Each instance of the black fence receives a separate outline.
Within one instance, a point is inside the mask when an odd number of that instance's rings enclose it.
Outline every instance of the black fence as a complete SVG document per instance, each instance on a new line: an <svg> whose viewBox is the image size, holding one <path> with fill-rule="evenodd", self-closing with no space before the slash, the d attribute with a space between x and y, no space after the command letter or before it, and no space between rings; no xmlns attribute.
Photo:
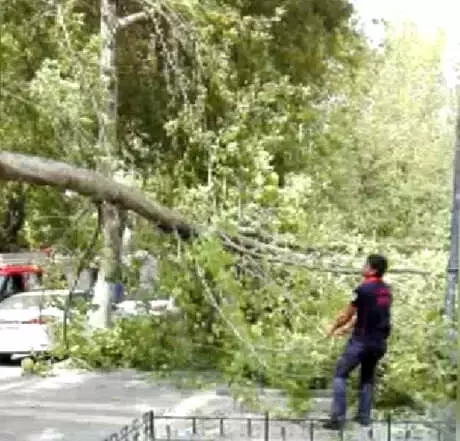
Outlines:
<svg viewBox="0 0 460 441"><path fill-rule="evenodd" d="M370 427L362 428L355 424L349 423L343 431L338 434L322 428L323 420L315 419L285 419L270 417L267 413L265 416L245 418L240 417L196 416L185 417L157 415L153 411L145 413L141 418L122 428L120 432L109 436L104 441L250 441L330 441L334 440L349 441L359 440L390 441L449 441L455 438L455 428L450 427L448 423L443 421L397 420L390 417L384 420L375 420Z"/></svg>

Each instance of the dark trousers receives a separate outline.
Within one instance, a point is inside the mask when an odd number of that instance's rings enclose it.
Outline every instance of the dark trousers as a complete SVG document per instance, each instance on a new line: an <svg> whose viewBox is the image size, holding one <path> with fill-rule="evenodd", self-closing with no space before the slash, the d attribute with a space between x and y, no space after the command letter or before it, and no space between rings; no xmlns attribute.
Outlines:
<svg viewBox="0 0 460 441"><path fill-rule="evenodd" d="M342 422L346 417L346 382L350 373L359 365L361 369L360 375L358 416L362 424L370 424L374 381L376 368L379 361L384 355L386 351L386 343L371 343L352 337L347 343L345 348L336 365L333 383L333 393L332 418Z"/></svg>

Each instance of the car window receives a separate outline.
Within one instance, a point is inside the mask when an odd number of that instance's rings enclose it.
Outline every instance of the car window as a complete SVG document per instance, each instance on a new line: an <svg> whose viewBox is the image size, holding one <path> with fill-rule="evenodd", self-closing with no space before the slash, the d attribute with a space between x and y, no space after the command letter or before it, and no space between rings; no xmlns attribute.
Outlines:
<svg viewBox="0 0 460 441"><path fill-rule="evenodd" d="M41 274L37 273L32 273L32 272L24 275L25 285L25 289L28 290L35 290L40 289L41 285Z"/></svg>
<svg viewBox="0 0 460 441"><path fill-rule="evenodd" d="M10 277L8 277L6 281L5 290L5 294L6 296L10 296L14 294L14 288L13 279Z"/></svg>
<svg viewBox="0 0 460 441"><path fill-rule="evenodd" d="M24 294L20 295L13 295L9 297L0 303L0 309L20 309L39 308L43 309L45 308L60 307L59 305L65 305L65 296L57 294L30 295Z"/></svg>
<svg viewBox="0 0 460 441"><path fill-rule="evenodd" d="M35 308L40 307L42 298L42 296L33 295L27 296L29 295L14 295L9 297L0 303L0 309L22 309Z"/></svg>
<svg viewBox="0 0 460 441"><path fill-rule="evenodd" d="M13 295L0 302L0 309L20 309L39 308L43 309L48 308L53 308L64 309L66 304L67 296L66 294L48 294L44 293L43 295L32 294L28 295L27 294ZM77 292L72 294L72 307L82 302L88 300L88 294L83 292Z"/></svg>
<svg viewBox="0 0 460 441"><path fill-rule="evenodd" d="M7 297L23 291L23 287L22 278L20 275L11 275L7 277L7 278L4 292Z"/></svg>

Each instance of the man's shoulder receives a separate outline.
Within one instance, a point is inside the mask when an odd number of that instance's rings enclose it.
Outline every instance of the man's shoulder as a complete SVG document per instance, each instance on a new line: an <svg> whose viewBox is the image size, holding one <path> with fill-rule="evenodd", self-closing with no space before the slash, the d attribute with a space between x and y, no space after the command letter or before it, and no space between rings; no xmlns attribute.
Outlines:
<svg viewBox="0 0 460 441"><path fill-rule="evenodd" d="M376 285L374 281L364 281L356 288L356 292L357 291L364 293L371 291L375 286Z"/></svg>
<svg viewBox="0 0 460 441"><path fill-rule="evenodd" d="M372 295L377 292L381 292L385 291L385 293L391 293L391 288L389 284L382 280L378 281L363 281L355 290L356 294L367 295Z"/></svg>
<svg viewBox="0 0 460 441"><path fill-rule="evenodd" d="M379 287L383 287L389 289L391 289L389 284L384 280L383 279L379 279L377 280L365 280L360 284L358 288L371 289L369 288Z"/></svg>

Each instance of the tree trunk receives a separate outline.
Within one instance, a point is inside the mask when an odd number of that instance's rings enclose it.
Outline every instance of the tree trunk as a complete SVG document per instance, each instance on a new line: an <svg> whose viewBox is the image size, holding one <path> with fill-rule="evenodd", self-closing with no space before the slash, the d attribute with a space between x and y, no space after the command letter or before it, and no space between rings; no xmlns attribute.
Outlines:
<svg viewBox="0 0 460 441"><path fill-rule="evenodd" d="M117 109L118 99L116 51L117 15L117 0L101 0L101 13L100 34L101 38L100 67L101 93L101 104L99 112L99 126L98 153L99 158L98 169L107 177L112 176L115 171L113 164L113 159L117 152ZM94 302L97 307L90 319L90 324L94 327L108 327L110 323L110 315L115 283L119 282L121 278L121 259L123 226L123 217L118 207L103 201L102 212L103 250L101 264L97 282L95 288Z"/></svg>
<svg viewBox="0 0 460 441"><path fill-rule="evenodd" d="M114 295L114 288L116 283L120 282L121 278L121 260L122 240L124 223L124 212L113 205L104 203L102 209L103 252L101 258L101 263L95 288L95 293L93 301L97 308L90 317L89 324L93 327L97 328L109 326L111 317L111 306Z"/></svg>

